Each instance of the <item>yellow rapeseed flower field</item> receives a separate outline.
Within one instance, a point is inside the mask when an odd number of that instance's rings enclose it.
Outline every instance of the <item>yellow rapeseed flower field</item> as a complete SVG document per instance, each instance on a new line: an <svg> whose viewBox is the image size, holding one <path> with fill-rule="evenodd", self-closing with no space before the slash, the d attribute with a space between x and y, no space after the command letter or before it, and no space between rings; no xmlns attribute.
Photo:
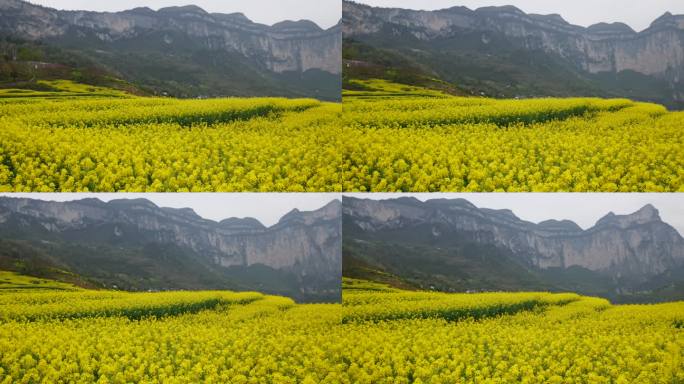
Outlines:
<svg viewBox="0 0 684 384"><path fill-rule="evenodd" d="M503 100L455 97L371 80L359 85L368 87L370 91L349 91L344 94L345 143L342 182L344 191L411 192L577 191L632 192L684 191L684 112L668 112L663 106L620 99L594 99L590 98Z"/></svg>
<svg viewBox="0 0 684 384"><path fill-rule="evenodd" d="M343 296L344 328L348 347L342 358L350 363L345 383L429 383L434 384L469 383L684 383L684 303L612 306L604 299L583 297L572 294L520 293L454 294L400 291L358 281L347 280Z"/></svg>
<svg viewBox="0 0 684 384"><path fill-rule="evenodd" d="M65 97L59 98L26 97L0 99L0 190L17 192L144 191L341 191L340 176L341 105L306 99L238 98L199 100L180 100L164 98Z"/></svg>
<svg viewBox="0 0 684 384"><path fill-rule="evenodd" d="M684 191L684 112L669 112L661 106L622 99L607 100L590 98L511 100L454 97L432 91L369 80L375 91L345 91L344 106L305 99L245 98L182 100L111 95L56 97L26 96L0 98L0 191L415 191L589 191L622 192Z"/></svg>
<svg viewBox="0 0 684 384"><path fill-rule="evenodd" d="M572 294L514 293L455 294L403 291L367 282L346 279L342 304L297 304L287 298L251 292L179 292L135 293L82 290L11 288L0 290L0 383L304 383L350 384L364 383L684 383L684 303L614 306L605 300Z"/></svg>
<svg viewBox="0 0 684 384"><path fill-rule="evenodd" d="M334 366L339 350L344 346L338 329L340 304L295 304L291 299L251 292L183 292L131 293L106 291L34 292L22 288L21 292L11 290L0 293L0 383L305 383L341 383L342 364Z"/></svg>

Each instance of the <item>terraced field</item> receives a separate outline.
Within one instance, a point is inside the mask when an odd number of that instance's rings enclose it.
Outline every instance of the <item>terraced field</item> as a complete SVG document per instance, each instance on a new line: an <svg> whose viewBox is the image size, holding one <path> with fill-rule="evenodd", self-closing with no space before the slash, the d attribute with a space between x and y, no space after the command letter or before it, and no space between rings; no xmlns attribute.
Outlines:
<svg viewBox="0 0 684 384"><path fill-rule="evenodd" d="M328 337L327 331L339 325L339 304L296 304L289 298L265 295L254 292L181 292L133 293L77 289L73 291L10 289L0 292L0 383L72 382L77 383L329 383L341 382L335 354L343 346L341 338Z"/></svg>
<svg viewBox="0 0 684 384"><path fill-rule="evenodd" d="M81 86L60 95L37 93L0 97L0 191L415 191L564 191L647 192L684 190L684 113L668 111L662 106L619 99L560 99L506 100L454 97L434 91L371 80L360 84L368 89L344 92L344 106L305 99L235 99L187 100L136 97L120 93L107 96L98 88L87 95Z"/></svg>
<svg viewBox="0 0 684 384"><path fill-rule="evenodd" d="M343 304L297 304L287 298L251 292L184 292L130 293L114 291L66 290L56 284L54 290L17 288L0 291L0 383L64 382L85 383L193 383L418 383L681 383L684 379L684 303L616 307L602 299L584 297L573 294L510 293L454 294L403 291L364 281L344 279ZM3 280L23 278L6 275Z"/></svg>
<svg viewBox="0 0 684 384"><path fill-rule="evenodd" d="M309 99L237 98L200 100L136 97L123 94L104 95L100 89L94 89L88 94L78 87L73 91L20 93L25 97L7 97L8 91L0 96L0 191L70 191L341 191L339 167L342 155L339 149L342 137L340 119L342 108L339 104L321 102Z"/></svg>
<svg viewBox="0 0 684 384"><path fill-rule="evenodd" d="M572 294L516 293L455 294L401 291L378 284L346 279L343 296L344 326L348 347L342 358L351 362L348 373L349 383L657 383L684 383L684 303L614 306L604 299L584 297Z"/></svg>
<svg viewBox="0 0 684 384"><path fill-rule="evenodd" d="M359 87L367 90L346 91L344 95L345 143L342 179L344 191L406 191L421 192L454 191L486 192L499 191L578 191L633 192L684 191L684 112L669 112L662 106L623 99L594 99L590 98L509 100L455 97L378 80L357 81Z"/></svg>

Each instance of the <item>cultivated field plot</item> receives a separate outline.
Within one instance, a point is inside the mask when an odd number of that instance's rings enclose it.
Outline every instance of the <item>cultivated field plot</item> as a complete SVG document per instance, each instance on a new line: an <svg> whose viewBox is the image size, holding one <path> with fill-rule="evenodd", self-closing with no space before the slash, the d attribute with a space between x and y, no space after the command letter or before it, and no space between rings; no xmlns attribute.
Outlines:
<svg viewBox="0 0 684 384"><path fill-rule="evenodd" d="M381 383L681 383L684 379L684 308L682 303L630 306L612 306L605 300L569 294L523 293L450 294L402 291L363 281L346 279L342 304L297 304L287 298L251 292L182 292L132 293L78 289L67 291L57 284L54 290L19 288L0 292L0 383L62 382L85 383L324 383L328 384Z"/></svg>
<svg viewBox="0 0 684 384"><path fill-rule="evenodd" d="M356 280L345 280L343 321L348 348L344 352L344 360L352 362L348 372L348 381L354 383L658 383L684 383L684 303L613 306L605 300L568 294L522 293L452 294L402 291Z"/></svg>
<svg viewBox="0 0 684 384"><path fill-rule="evenodd" d="M268 191L340 191L341 105L308 99L238 98L199 100L183 100L163 98L86 96L66 91L63 96L33 94L20 97L0 96L0 191Z"/></svg>
<svg viewBox="0 0 684 384"><path fill-rule="evenodd" d="M510 100L452 97L376 80L357 81L359 88L365 87L369 90L346 91L344 95L345 141L343 179L343 190L348 191L466 191L481 192L504 191L583 191L627 192L684 191L684 112L668 112L663 106L620 99L595 99L589 98Z"/></svg>
<svg viewBox="0 0 684 384"><path fill-rule="evenodd" d="M0 383L7 383L322 383L342 383L343 367L337 354L344 345L339 336L340 304L296 304L289 298L265 295L254 292L181 292L135 293L81 290L70 292L23 291L6 290L0 293Z"/></svg>

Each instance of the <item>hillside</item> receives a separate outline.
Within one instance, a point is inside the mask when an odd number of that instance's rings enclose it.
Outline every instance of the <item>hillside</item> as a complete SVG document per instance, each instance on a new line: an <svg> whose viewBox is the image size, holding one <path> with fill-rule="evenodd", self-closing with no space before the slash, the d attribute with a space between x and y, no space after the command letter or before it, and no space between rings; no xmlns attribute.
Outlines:
<svg viewBox="0 0 684 384"><path fill-rule="evenodd" d="M343 0L343 66L345 87L349 87L349 79L381 78L412 85L445 87L441 83L448 83L453 92L502 98L563 97L577 96L620 97L659 103L675 109L684 109L684 85L681 81L684 74L684 16L667 13L653 22L648 29L638 32L621 23L600 23L586 28L570 24L559 15L544 15L526 14L513 6L485 7L473 10L460 6L434 11L416 11L407 9L371 7L351 1Z"/></svg>
<svg viewBox="0 0 684 384"><path fill-rule="evenodd" d="M568 291L601 296L620 302L681 300L684 296L684 240L676 230L661 220L657 210L649 204L631 215L607 214L591 228L584 230L572 222L551 220L536 224L521 220L510 211L479 208L462 199L434 199L423 202L410 197L377 201L345 197L343 203L343 274L347 277L369 279L398 286L453 292L478 291Z"/></svg>
<svg viewBox="0 0 684 384"><path fill-rule="evenodd" d="M224 14L207 12L197 6L169 7L155 11L148 8L139 8L113 13L78 11L64 11L38 6L22 0L0 0L0 86L34 88L36 80L62 79L102 86L122 87L120 83L129 84L140 93L181 97L256 96L310 97L325 100L339 100L341 25L324 30L311 21L285 21L269 26L253 22L241 13Z"/></svg>
<svg viewBox="0 0 684 384"><path fill-rule="evenodd" d="M337 301L340 293L340 245L339 201L334 201L317 211L307 212L292 211L273 226L267 228L254 219L227 219L219 222L203 219L190 209L172 209L159 207L147 200L114 200L106 203L96 199L86 199L68 202L58 202L2 197L0 201L0 268L35 276L67 281L88 287L113 288L134 291L161 290L201 290L212 289L255 290L289 296L302 301Z"/></svg>

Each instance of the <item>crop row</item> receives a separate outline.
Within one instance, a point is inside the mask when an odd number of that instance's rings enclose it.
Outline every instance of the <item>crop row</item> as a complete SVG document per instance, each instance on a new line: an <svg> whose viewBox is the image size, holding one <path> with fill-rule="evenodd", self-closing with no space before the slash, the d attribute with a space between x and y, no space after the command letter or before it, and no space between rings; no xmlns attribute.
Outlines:
<svg viewBox="0 0 684 384"><path fill-rule="evenodd" d="M97 291L77 292L59 292L41 293L29 292L7 293L0 295L2 302L0 306L0 321L35 321L51 319L69 319L95 317L124 317L132 319L139 319L147 317L153 317L174 316L185 313L193 313L208 309L214 309L221 305L241 305L262 299L264 295L254 292L242 292L238 293L217 291L189 292L134 293Z"/></svg>
<svg viewBox="0 0 684 384"><path fill-rule="evenodd" d="M193 313L181 313L170 316L146 316L134 319L119 315L71 318L45 317L31 321L17 319L0 322L0 383L66 382L79 383L265 383L269 384L472 383L622 383L669 384L684 381L684 335L678 324L684 322L682 303L650 305L611 306L606 300L565 294L555 295L542 293L453 295L428 292L406 292L372 283L353 281L354 289L344 291L344 304L296 304L287 298L267 296ZM128 294L120 292L37 292L34 300L19 295L18 310L62 302L73 308L88 308L100 300L110 305L129 295L128 306L165 295L180 302L185 294L199 298L215 297L216 293L185 292ZM431 308L475 308L473 304L494 309L489 317L454 319L421 315ZM499 305L532 300L546 304L511 314L495 313ZM416 314L380 320L366 316L389 313ZM345 321L351 312L367 317ZM4 297L3 308L13 301Z"/></svg>
<svg viewBox="0 0 684 384"><path fill-rule="evenodd" d="M350 125L345 133L350 137L345 142L342 176L344 191L403 191L426 192L462 191L475 192L561 191L650 192L683 190L684 181L684 113L654 114L650 107L634 106L614 112L599 112L590 118L585 116L545 122L501 127L495 124L456 124L436 125L416 119L411 127L400 127L355 123Z"/></svg>
<svg viewBox="0 0 684 384"><path fill-rule="evenodd" d="M339 166L341 155L338 151L341 129L331 124L341 111L341 106L325 104L303 112L288 112L279 116L261 117L212 125L201 123L188 128L176 123L149 123L119 126L103 125L84 127L71 126L67 127L37 126L27 128L25 124L17 121L6 122L0 134L0 190L12 191L269 191L340 191Z"/></svg>
<svg viewBox="0 0 684 384"><path fill-rule="evenodd" d="M451 192L534 191L672 192L684 190L684 112L668 112L661 106L624 100L574 99L503 100L446 97L346 98L343 106L311 100L253 99L181 100L147 98L102 98L50 100L22 99L0 102L0 191L64 191L175 191L298 191Z"/></svg>
<svg viewBox="0 0 684 384"><path fill-rule="evenodd" d="M439 318L449 321L460 321L468 318L477 319L513 314L523 311L538 310L551 305L563 305L581 299L577 294L522 293L451 294L431 292L386 292L378 293L374 291L367 292L351 291L344 294L344 302L345 312L342 319L343 323L365 321L389 321L405 319L416 319Z"/></svg>

